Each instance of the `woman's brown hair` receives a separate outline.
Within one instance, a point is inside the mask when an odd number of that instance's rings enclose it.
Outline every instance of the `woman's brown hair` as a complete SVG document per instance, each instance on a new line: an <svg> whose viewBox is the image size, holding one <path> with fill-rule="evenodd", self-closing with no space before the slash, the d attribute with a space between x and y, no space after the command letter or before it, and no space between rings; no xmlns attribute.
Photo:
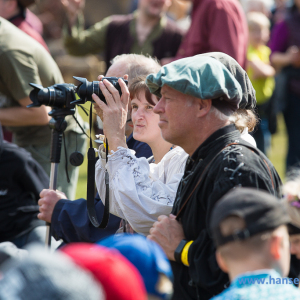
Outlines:
<svg viewBox="0 0 300 300"><path fill-rule="evenodd" d="M130 98L131 100L134 98L138 98L140 93L143 92L145 93L145 97L147 101L149 104L154 106L156 105L153 100L152 97L152 95L147 85L146 84L146 76L137 76L131 83L129 89L130 94ZM158 99L156 96L155 97Z"/></svg>
<svg viewBox="0 0 300 300"><path fill-rule="evenodd" d="M233 122L238 130L241 132L247 127L249 132L253 131L258 122L258 120L256 114L251 110L242 109L238 109L233 115L234 122Z"/></svg>

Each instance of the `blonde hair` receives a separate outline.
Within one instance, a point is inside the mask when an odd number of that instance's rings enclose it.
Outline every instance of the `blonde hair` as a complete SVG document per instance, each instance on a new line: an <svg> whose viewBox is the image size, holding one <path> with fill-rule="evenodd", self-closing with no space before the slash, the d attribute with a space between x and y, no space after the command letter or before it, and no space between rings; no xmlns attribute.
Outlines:
<svg viewBox="0 0 300 300"><path fill-rule="evenodd" d="M258 26L261 28L265 28L269 29L270 27L270 22L269 20L263 13L259 12L249 12L247 15L247 21L249 30L253 29L254 27Z"/></svg>
<svg viewBox="0 0 300 300"><path fill-rule="evenodd" d="M300 168L298 167L299 168L294 167L288 172L286 177L287 177L286 183L284 184L282 188L284 196L288 194L299 198L300 196Z"/></svg>

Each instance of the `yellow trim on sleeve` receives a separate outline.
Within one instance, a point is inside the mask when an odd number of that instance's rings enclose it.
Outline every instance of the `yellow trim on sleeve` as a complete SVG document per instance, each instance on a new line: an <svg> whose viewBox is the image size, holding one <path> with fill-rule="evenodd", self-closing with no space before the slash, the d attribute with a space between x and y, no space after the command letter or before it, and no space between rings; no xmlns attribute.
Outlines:
<svg viewBox="0 0 300 300"><path fill-rule="evenodd" d="M183 249L181 255L181 260L184 265L189 267L188 256L188 252L190 247L193 242L193 240L192 240L187 243L186 244Z"/></svg>

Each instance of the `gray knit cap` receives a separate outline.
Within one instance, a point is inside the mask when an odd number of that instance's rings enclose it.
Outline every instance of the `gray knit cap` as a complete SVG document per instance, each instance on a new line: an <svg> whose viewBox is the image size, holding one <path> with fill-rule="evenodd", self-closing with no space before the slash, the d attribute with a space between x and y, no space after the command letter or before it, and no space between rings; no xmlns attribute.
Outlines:
<svg viewBox="0 0 300 300"><path fill-rule="evenodd" d="M38 246L33 248L28 248L28 256L24 259L11 259L1 265L1 272L3 277L0 281L0 300L18 299L23 300L101 300L105 299L100 283L96 282L92 275L74 264L67 256L57 252L51 254L42 247Z"/></svg>

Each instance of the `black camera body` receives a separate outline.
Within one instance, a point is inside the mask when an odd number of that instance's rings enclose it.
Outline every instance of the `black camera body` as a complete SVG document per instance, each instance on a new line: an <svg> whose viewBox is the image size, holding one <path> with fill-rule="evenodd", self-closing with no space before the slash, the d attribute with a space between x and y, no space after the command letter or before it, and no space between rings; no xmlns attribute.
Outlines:
<svg viewBox="0 0 300 300"><path fill-rule="evenodd" d="M92 98L92 94L95 93L102 101L106 103L105 97L99 87L99 81L94 81L90 82L84 78L74 76L73 78L81 82L77 87L73 84L69 84L65 83L61 84L56 84L52 86L44 88L43 86L36 84L32 83L28 84L34 88L30 93L30 98L33 103L26 107L38 107L44 105L59 108L64 108L73 109L75 106L75 104L83 104L89 101L94 102ZM120 95L122 94L121 88L118 82L119 77L103 77L107 80L118 90ZM128 81L122 78L124 82L128 85ZM80 99L76 99L76 94L78 95Z"/></svg>

